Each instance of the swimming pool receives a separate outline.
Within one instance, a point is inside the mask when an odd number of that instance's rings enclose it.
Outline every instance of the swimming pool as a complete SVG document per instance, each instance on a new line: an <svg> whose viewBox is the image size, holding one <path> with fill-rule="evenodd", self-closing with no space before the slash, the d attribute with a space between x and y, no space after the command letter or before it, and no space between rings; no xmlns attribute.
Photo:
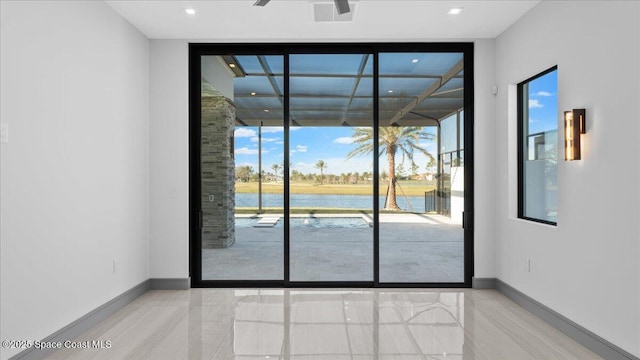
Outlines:
<svg viewBox="0 0 640 360"><path fill-rule="evenodd" d="M362 217L293 217L290 221L290 226L293 228L368 228L373 226ZM236 228L251 228L258 224L259 218L235 218L235 224ZM276 228L280 228L284 227L284 219L282 216L274 227Z"/></svg>

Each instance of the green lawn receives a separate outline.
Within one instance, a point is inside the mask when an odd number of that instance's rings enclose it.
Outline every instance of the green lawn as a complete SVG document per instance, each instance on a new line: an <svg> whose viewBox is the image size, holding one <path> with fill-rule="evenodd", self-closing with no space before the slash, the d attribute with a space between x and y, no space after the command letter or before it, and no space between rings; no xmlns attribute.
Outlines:
<svg viewBox="0 0 640 360"><path fill-rule="evenodd" d="M290 185L290 194L311 194L352 195L372 195L373 189L372 184L326 184L322 185L310 183L292 182ZM401 185L397 188L397 195L401 197L403 193L407 196L423 196L425 191L433 190L436 187L434 182L406 180L397 182ZM258 193L258 182L236 182L235 187L236 193ZM283 194L284 184L280 182L278 183L263 183L262 190L264 194ZM387 187L386 183L381 183L380 190L381 195L385 193Z"/></svg>

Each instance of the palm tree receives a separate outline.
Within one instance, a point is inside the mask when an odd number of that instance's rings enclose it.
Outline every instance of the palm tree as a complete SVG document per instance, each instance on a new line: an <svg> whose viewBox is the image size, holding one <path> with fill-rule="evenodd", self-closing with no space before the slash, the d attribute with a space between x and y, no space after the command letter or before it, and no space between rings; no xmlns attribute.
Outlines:
<svg viewBox="0 0 640 360"><path fill-rule="evenodd" d="M415 165L414 158L414 151L417 150L431 160L433 157L428 151L419 146L419 140L433 140L433 134L427 133L420 126L397 127L379 127L379 155L387 154L388 166L388 176L389 184L387 196L387 205L385 210L400 210L396 198L396 153L400 150L402 154L402 163L407 157L410 161L411 165ZM353 150L348 154L347 160L357 155L367 155L373 153L373 128L354 128L353 138L358 147Z"/></svg>
<svg viewBox="0 0 640 360"><path fill-rule="evenodd" d="M321 186L323 183L323 170L327 168L328 166L323 160L319 160L314 166L320 170L320 174Z"/></svg>
<svg viewBox="0 0 640 360"><path fill-rule="evenodd" d="M281 168L279 164L273 164L272 167L273 171L274 169L275 175L275 179L277 183L278 177L278 173L280 169Z"/></svg>

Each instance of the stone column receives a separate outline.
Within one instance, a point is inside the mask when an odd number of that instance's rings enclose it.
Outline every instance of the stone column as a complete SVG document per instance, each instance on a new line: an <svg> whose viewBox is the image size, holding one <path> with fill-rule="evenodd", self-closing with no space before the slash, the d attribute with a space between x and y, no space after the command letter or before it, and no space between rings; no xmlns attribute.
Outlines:
<svg viewBox="0 0 640 360"><path fill-rule="evenodd" d="M233 155L233 139L235 120L235 104L209 85L205 90L205 83L203 83L201 103L201 200L203 215L202 244L203 248L227 248L235 243L235 202L234 179L235 165Z"/></svg>

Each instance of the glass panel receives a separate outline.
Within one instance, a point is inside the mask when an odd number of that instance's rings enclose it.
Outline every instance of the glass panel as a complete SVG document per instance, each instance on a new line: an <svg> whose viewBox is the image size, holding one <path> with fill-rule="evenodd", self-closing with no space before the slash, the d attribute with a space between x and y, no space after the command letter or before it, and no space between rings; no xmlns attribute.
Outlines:
<svg viewBox="0 0 640 360"><path fill-rule="evenodd" d="M273 76L275 68L282 72L283 56L239 56L235 58L245 73L244 77L231 78L223 62L215 56L203 56L202 132L201 148L203 228L202 280L284 280L283 243L284 239L283 214L283 179L284 141L282 89L277 84L282 82L282 74ZM226 97L233 98L234 103L227 101Z"/></svg>
<svg viewBox="0 0 640 360"><path fill-rule="evenodd" d="M323 96L330 97L338 97L345 98L349 97L354 86L355 76L353 78L335 77L291 77L290 82L291 89L296 89L296 95L299 96L308 95L319 99Z"/></svg>
<svg viewBox="0 0 640 360"><path fill-rule="evenodd" d="M372 86L372 82L360 82L361 78L372 75L370 63L373 56L366 55L290 55L291 73L314 73L315 77L292 77L290 84L290 174L290 281L373 281L373 238L372 135L373 125L372 102L359 101L356 109L354 94L372 94L372 89L360 90L360 86ZM343 99L342 104L327 99ZM350 75L341 78L335 75Z"/></svg>
<svg viewBox="0 0 640 360"><path fill-rule="evenodd" d="M519 200L524 202L522 209L524 217L556 223L557 219L557 148L558 134L557 75L557 70L553 70L526 83L521 84L522 94L522 125L524 141L522 141L523 148L523 179L520 179L523 189L523 198Z"/></svg>
<svg viewBox="0 0 640 360"><path fill-rule="evenodd" d="M464 282L464 234L461 225L464 202L464 167L459 158L459 128L465 124L458 122L459 114L463 109L462 73L463 55L459 53L383 53L379 55L380 66L380 122L379 127L380 167L380 283L443 282ZM396 88L388 89L381 87L395 76L403 81L392 81ZM456 81L458 87L450 87L445 94L443 88L452 81ZM434 87L434 77L442 78L442 85ZM416 96L422 99L417 105L414 101ZM413 98L404 98L403 94L412 94ZM414 85L422 83L421 87L417 90Z"/></svg>
<svg viewBox="0 0 640 360"><path fill-rule="evenodd" d="M440 141L441 147L441 153L446 153L458 150L457 139L458 141L457 126L457 114L455 114L446 118L441 121L441 137Z"/></svg>

